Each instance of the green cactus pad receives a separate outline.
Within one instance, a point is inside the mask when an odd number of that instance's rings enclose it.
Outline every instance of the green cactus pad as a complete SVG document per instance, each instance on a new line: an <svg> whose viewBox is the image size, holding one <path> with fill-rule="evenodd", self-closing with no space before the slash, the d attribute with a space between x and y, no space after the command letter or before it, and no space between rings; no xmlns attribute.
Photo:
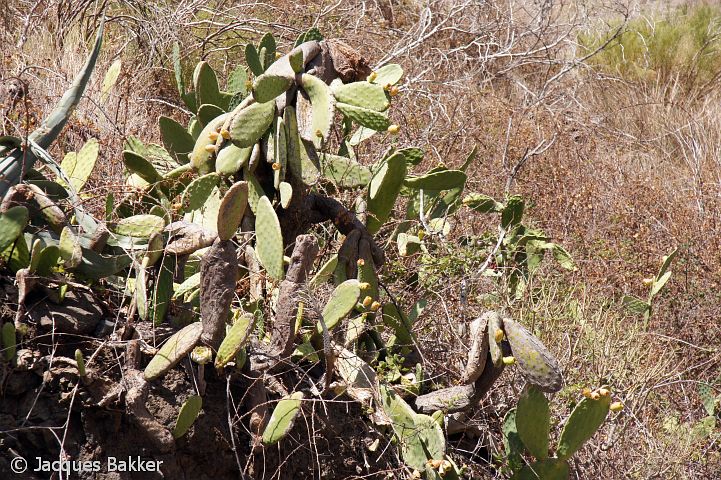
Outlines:
<svg viewBox="0 0 721 480"><path fill-rule="evenodd" d="M264 70L267 70L270 66L275 60L275 56L277 48L276 41L272 33L268 32L264 34L259 43L259 51L264 52L261 56L261 60L263 63Z"/></svg>
<svg viewBox="0 0 721 480"><path fill-rule="evenodd" d="M144 255L143 262L146 267L153 266L162 257L163 251L165 246L163 237L161 233L155 233L150 236L148 242L148 246Z"/></svg>
<svg viewBox="0 0 721 480"><path fill-rule="evenodd" d="M188 278L174 290L173 299L178 299L194 290L198 289L200 285L200 272L197 272Z"/></svg>
<svg viewBox="0 0 721 480"><path fill-rule="evenodd" d="M228 240L233 237L239 226L248 204L248 184L244 181L240 181L235 183L226 193L221 201L218 216L218 237L222 240Z"/></svg>
<svg viewBox="0 0 721 480"><path fill-rule="evenodd" d="M149 238L153 233L162 232L165 226L165 219L155 215L145 214L141 214L121 219L112 230L115 234L138 238Z"/></svg>
<svg viewBox="0 0 721 480"><path fill-rule="evenodd" d="M262 103L268 102L275 99L278 96L284 93L293 85L294 81L292 76L275 73L266 72L256 78L253 88L253 95L257 102Z"/></svg>
<svg viewBox="0 0 721 480"><path fill-rule="evenodd" d="M245 54L246 62L251 71L253 75L258 76L262 74L264 69L260 60L259 54L256 48L252 43L247 43L245 50Z"/></svg>
<svg viewBox="0 0 721 480"><path fill-rule="evenodd" d="M407 256L412 255L419 252L422 244L421 239L417 236L404 233L399 233L396 240L398 247L399 255L403 256Z"/></svg>
<svg viewBox="0 0 721 480"><path fill-rule="evenodd" d="M0 213L0 252L2 252L18 238L26 227L29 220L29 213L27 208L23 206L14 206L2 213Z"/></svg>
<svg viewBox="0 0 721 480"><path fill-rule="evenodd" d="M370 182L367 205L368 214L367 225L368 231L374 235L388 219L392 210L406 175L406 163L404 155L396 153L387 158L374 175Z"/></svg>
<svg viewBox="0 0 721 480"><path fill-rule="evenodd" d="M501 221L503 229L508 229L515 225L519 224L522 220L525 206L524 200L518 195L514 195L509 198L501 213Z"/></svg>
<svg viewBox="0 0 721 480"><path fill-rule="evenodd" d="M220 176L216 173L209 173L195 179L188 185L183 193L181 201L184 211L187 212L202 208L207 202L214 188L219 184Z"/></svg>
<svg viewBox="0 0 721 480"><path fill-rule="evenodd" d="M214 71L206 61L200 61L196 67L193 76L193 84L196 97L196 106L207 104L219 106L222 104L217 77Z"/></svg>
<svg viewBox="0 0 721 480"><path fill-rule="evenodd" d="M370 169L347 157L328 154L324 154L321 158L322 172L325 178L329 179L340 187L347 188L365 187L370 181L372 177Z"/></svg>
<svg viewBox="0 0 721 480"><path fill-rule="evenodd" d="M218 215L221 201L219 187L213 187L213 188L204 204L199 209L191 210L184 215L183 220L187 222L194 223L200 225L205 229L213 233L217 233Z"/></svg>
<svg viewBox="0 0 721 480"><path fill-rule="evenodd" d="M370 138L378 132L372 129L360 126L356 130L353 134L348 141L348 145L354 147L358 145L364 141Z"/></svg>
<svg viewBox="0 0 721 480"><path fill-rule="evenodd" d="M228 143L218 152L215 164L216 173L223 175L232 175L238 172L248 161L251 155L253 147L241 148L232 143Z"/></svg>
<svg viewBox="0 0 721 480"><path fill-rule="evenodd" d="M81 191L91 174L97 160L99 149L99 145L96 139L90 138L78 152L68 152L61 163L60 167L70 181L71 185L76 192ZM61 184L65 183L59 180Z"/></svg>
<svg viewBox="0 0 721 480"><path fill-rule="evenodd" d="M80 377L85 377L87 373L85 367L85 363L82 351L80 349L76 349L74 356L77 365L78 373Z"/></svg>
<svg viewBox="0 0 721 480"><path fill-rule="evenodd" d="M148 290L148 273L146 268L142 266L137 266L134 288L134 296L138 317L143 321L148 321L150 312L148 298L147 294Z"/></svg>
<svg viewBox="0 0 721 480"><path fill-rule="evenodd" d="M275 116L275 102L267 102L265 103L257 103L241 108L239 107L233 111L229 129L232 142L239 147L243 148L247 147L251 147L257 143L260 138L271 125Z"/></svg>
<svg viewBox="0 0 721 480"><path fill-rule="evenodd" d="M397 150L404 155L408 164L414 165L418 165L422 161L424 157L424 152L422 149L415 147L410 147Z"/></svg>
<svg viewBox="0 0 721 480"><path fill-rule="evenodd" d="M256 252L261 263L270 277L277 281L282 280L284 276L283 255L283 241L281 228L276 214L270 201L267 196L263 196L258 201L255 226L256 226Z"/></svg>
<svg viewBox="0 0 721 480"><path fill-rule="evenodd" d="M197 418L202 408L202 397L195 395L191 395L182 405L177 418L175 426L172 431L173 438L177 439L185 435Z"/></svg>
<svg viewBox="0 0 721 480"><path fill-rule="evenodd" d="M32 262L36 265L34 273L40 276L48 276L57 265L60 258L60 248L56 245L48 245L40 251L37 257L37 261Z"/></svg>
<svg viewBox="0 0 721 480"><path fill-rule="evenodd" d="M15 358L17 349L16 342L16 330L14 324L11 322L5 322L2 327L2 343L4 355L6 361L11 361Z"/></svg>
<svg viewBox="0 0 721 480"><path fill-rule="evenodd" d="M401 440L401 454L405 463L414 468L422 471L427 465L428 459L440 460L444 458L445 452L445 437L442 428L431 416L420 414L414 414L413 418L414 426L410 432L406 433Z"/></svg>
<svg viewBox="0 0 721 480"><path fill-rule="evenodd" d="M246 343L249 339L253 329L255 317L251 314L247 313L238 318L228 331L218 350L215 361L215 368L221 370L225 367L227 363L234 359L239 351Z"/></svg>
<svg viewBox="0 0 721 480"><path fill-rule="evenodd" d="M516 409L512 409L505 415L502 428L505 456L512 471L516 472L522 468L525 464L522 454L526 450L518 434L516 423Z"/></svg>
<svg viewBox="0 0 721 480"><path fill-rule="evenodd" d="M376 71L376 78L371 82L380 85L384 87L389 84L394 85L401 79L403 75L403 71L400 65L396 64L389 64L382 67Z"/></svg>
<svg viewBox="0 0 721 480"><path fill-rule="evenodd" d="M207 104L203 104L198 108L197 117L200 122L204 125L208 125L214 121L217 118L223 115L226 112L221 108L219 106Z"/></svg>
<svg viewBox="0 0 721 480"><path fill-rule="evenodd" d="M247 94L247 88L246 84L248 80L248 75L246 70L243 66L238 66L232 71L228 77L227 86L228 92L234 95L239 94L243 96Z"/></svg>
<svg viewBox="0 0 721 480"><path fill-rule="evenodd" d="M150 161L141 155L133 151L125 150L123 153L123 157L124 163L128 171L137 175L150 184L156 183L162 179L162 177L155 168Z"/></svg>
<svg viewBox="0 0 721 480"><path fill-rule="evenodd" d="M533 456L540 460L542 460L548 457L550 422L550 414L548 401L543 393L533 385L527 384L519 398L516 410L516 426L518 434L524 445Z"/></svg>
<svg viewBox="0 0 721 480"><path fill-rule="evenodd" d="M388 302L383 305L382 314L382 318L384 325L391 328L393 331L395 339L392 343L396 345L408 346L413 345L413 339L410 322L402 314L392 302Z"/></svg>
<svg viewBox="0 0 721 480"><path fill-rule="evenodd" d="M348 104L340 102L336 102L336 107L347 117L356 122L360 125L367 128L378 131L386 131L390 125L390 122L386 114L369 109Z"/></svg>
<svg viewBox="0 0 721 480"><path fill-rule="evenodd" d="M314 289L327 282L331 278L336 267L338 263L338 255L332 255L329 260L324 263L318 271L311 279L308 284L311 289Z"/></svg>
<svg viewBox="0 0 721 480"><path fill-rule="evenodd" d="M504 329L507 338L522 374L526 380L545 392L555 392L561 389L563 382L562 376L556 360L539 340L518 323L510 319L503 319Z"/></svg>
<svg viewBox="0 0 721 480"><path fill-rule="evenodd" d="M288 55L288 62L293 72L297 74L302 72L304 67L304 59L303 50L298 48L293 49Z"/></svg>
<svg viewBox="0 0 721 480"><path fill-rule="evenodd" d="M557 450L557 455L559 459L565 460L571 457L586 441L590 439L604 422L609 411L611 400L610 394L606 396L601 396L597 399L587 398L582 399L576 406L567 421L561 434Z"/></svg>
<svg viewBox="0 0 721 480"><path fill-rule="evenodd" d="M173 279L176 262L175 257L167 254L164 258L157 275L153 289L152 299L148 306L148 319L152 321L155 326L160 325L165 319L173 294Z"/></svg>
<svg viewBox="0 0 721 480"><path fill-rule="evenodd" d="M332 88L332 93L337 101L354 106L381 112L387 110L391 104L386 96L383 86L362 81L345 84L335 84Z"/></svg>
<svg viewBox="0 0 721 480"><path fill-rule="evenodd" d="M303 179L303 169L301 155L301 149L305 153L304 147L299 136L296 113L292 106L287 106L284 111L284 122L286 130L287 154L287 168L291 175L298 179Z"/></svg>
<svg viewBox="0 0 721 480"><path fill-rule="evenodd" d="M317 77L309 74L303 74L301 78L301 86L308 96L312 107L312 117L309 127L301 131L301 136L305 139L313 142L317 149L324 143L328 138L333 120L335 108L335 103L329 86ZM300 120L297 124L301 125Z"/></svg>
<svg viewBox="0 0 721 480"><path fill-rule="evenodd" d="M218 131L230 114L226 113L217 117L207 124L200 132L197 138L192 152L190 155L190 159L192 166L202 174L205 174L214 169L213 160L214 153L206 150L206 147L215 145L215 140L212 140L210 134Z"/></svg>
<svg viewBox="0 0 721 480"><path fill-rule="evenodd" d="M69 269L76 268L82 260L82 250L78 238L69 227L64 227L61 233L58 246L60 250L60 255L64 262L65 267Z"/></svg>
<svg viewBox="0 0 721 480"><path fill-rule="evenodd" d="M290 204L292 199L293 193L293 189L291 184L287 182L281 182L279 186L280 200L282 208L286 209Z"/></svg>
<svg viewBox="0 0 721 480"><path fill-rule="evenodd" d="M554 458L548 458L550 459L540 460L524 466L517 474L512 477L512 480L567 480L569 477L569 467L566 461Z"/></svg>
<svg viewBox="0 0 721 480"><path fill-rule="evenodd" d="M462 187L464 186L467 178L465 173L459 170L443 170L416 177L410 177L405 180L404 186L415 189L432 190L445 190Z"/></svg>
<svg viewBox="0 0 721 480"><path fill-rule="evenodd" d="M301 409L301 404L304 397L303 392L295 392L278 402L264 431L262 437L263 444L270 445L278 442L290 432Z"/></svg>
<svg viewBox="0 0 721 480"><path fill-rule="evenodd" d="M465 196L462 201L463 205L468 207L479 213L484 213L499 212L503 210L503 205L492 198L486 195L476 193L472 193Z"/></svg>
<svg viewBox="0 0 721 480"><path fill-rule="evenodd" d="M83 255L82 262L78 267L75 272L79 276L88 280L96 280L108 277L116 274L120 271L128 267L132 262L131 258L127 255L123 254L119 255L102 255L90 249L83 248Z"/></svg>
<svg viewBox="0 0 721 480"><path fill-rule="evenodd" d="M189 160L188 154L192 152L195 144L193 137L187 131L184 127L174 120L167 117L161 116L158 121L159 128L163 144L172 157L180 164L187 164Z"/></svg>
<svg viewBox="0 0 721 480"><path fill-rule="evenodd" d="M331 295L322 312L322 317L326 325L329 330L333 329L338 323L352 311L359 299L361 292L359 282L355 279L350 279L338 285ZM318 321L317 330L320 334L323 331L322 325Z"/></svg>
<svg viewBox="0 0 721 480"><path fill-rule="evenodd" d="M179 331L169 338L147 365L144 372L144 378L149 381L156 379L163 375L183 359L197 344L202 334L202 324L199 322L194 322Z"/></svg>
<svg viewBox="0 0 721 480"><path fill-rule="evenodd" d="M489 340L489 351L493 365L499 367L502 363L503 354L501 349L500 342L496 342L496 333L499 329L503 331L503 322L499 314L495 312L490 312L488 315L488 325L487 332Z"/></svg>
<svg viewBox="0 0 721 480"><path fill-rule="evenodd" d="M275 140L273 145L275 150L274 161L281 168L273 169L274 179L274 188L278 190L282 181L284 181L286 175L288 154L287 149L286 129L285 124L282 118L279 118L275 134Z"/></svg>

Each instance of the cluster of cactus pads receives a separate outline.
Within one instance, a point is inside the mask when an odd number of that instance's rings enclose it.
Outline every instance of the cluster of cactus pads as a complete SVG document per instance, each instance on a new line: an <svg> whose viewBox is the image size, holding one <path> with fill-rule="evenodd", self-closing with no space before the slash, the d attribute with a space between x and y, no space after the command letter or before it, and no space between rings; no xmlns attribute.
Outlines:
<svg viewBox="0 0 721 480"><path fill-rule="evenodd" d="M556 392L563 383L557 362L540 341L518 323L493 312L472 322L469 357L461 385L420 395L420 370L415 390L398 388L375 372L379 361L396 352L412 360L415 342L412 325L423 309L421 303L406 313L396 300L380 292L376 269L384 263L384 253L372 237L381 231L395 239L403 256L420 250L423 233L417 221L444 232L447 217L464 203L481 212L499 211L507 228L519 223L523 208L514 197L505 204L472 196L461 202L468 167L475 154L457 171L441 165L419 176L408 172L424 158L419 148L391 148L373 163L362 163L356 154L357 146L376 135L395 135L400 127L391 124L388 113L403 73L399 65L386 65L373 72L362 57L340 42L324 40L316 28L303 33L285 56L278 52L275 38L269 34L245 49L246 65L231 72L224 90L208 62L197 63L188 89L177 45L174 51L175 76L181 98L192 115L187 127L166 116L158 120L163 146L129 138L123 156L130 194L122 198L107 194L105 219L96 219L82 208L83 188L99 154L94 140L56 165L45 150L59 132L82 95L101 47L102 26L90 58L59 106L25 146L16 138L0 138L0 197L0 256L16 272L21 306L34 288L57 291L58 302L75 281L120 285L131 306L129 313L157 326L167 322L178 330L161 345L143 371L143 382L154 382L188 356L196 365L198 393L183 404L171 437L183 437L201 412L205 365L212 365L219 376L241 371L258 380L249 395L250 427L256 447L278 443L290 431L308 396L347 395L375 411L373 422L395 435L405 464L430 478L458 478L462 470L447 456L443 423L471 410L505 367L515 362L529 384L516 413L519 436L538 461L535 468L566 472L564 463L587 434L574 432L570 420L557 459L549 460L519 422L531 394L541 404L537 391ZM286 363L325 363L323 381L305 390L283 393L273 412L267 412L268 394L263 382ZM7 359L14 357L16 337L23 329L21 310L15 323L6 323L1 330ZM385 226L401 196L407 199L406 218L392 231ZM330 239L308 234L313 224L331 221L339 233ZM342 190L356 197L352 210L322 192ZM320 242L327 242L337 253L319 256ZM75 358L81 377L87 376L82 353ZM35 168L36 159L46 165L44 171Z"/></svg>

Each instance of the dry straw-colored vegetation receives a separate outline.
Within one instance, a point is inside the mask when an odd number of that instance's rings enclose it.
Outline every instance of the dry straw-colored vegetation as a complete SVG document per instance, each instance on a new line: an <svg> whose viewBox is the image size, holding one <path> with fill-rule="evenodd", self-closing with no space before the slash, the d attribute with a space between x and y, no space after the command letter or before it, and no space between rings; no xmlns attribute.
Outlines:
<svg viewBox="0 0 721 480"><path fill-rule="evenodd" d="M719 226L721 210L721 9L712 2L677 5L569 0L441 1L392 0L323 2L129 1L19 1L5 2L0 11L2 135L21 135L52 107L83 62L101 10L105 7L108 33L94 81L52 153L59 158L95 137L100 143L100 160L87 189L89 205L101 210L107 191L120 192L123 188L122 143L130 134L158 143L157 118L161 114L188 121L172 79L171 46L179 41L186 66L206 58L218 72L227 73L240 62L244 45L269 29L282 39L281 50L287 50L299 32L311 25L361 51L376 66L392 61L402 65L406 74L391 118L403 128L397 142L424 148L426 169L440 162L457 168L475 145L479 159L471 165L467 189L500 198L506 193L521 194L527 201L527 218L570 252L579 269L563 273L551 262L536 273L520 299L509 303L493 282L477 275L489 251L462 246L464 237L482 235L493 225L465 208L453 217L450 237L438 241L428 268L432 279L409 281L403 273L421 259L391 257L382 277L390 290L409 303L425 297L430 306L416 326L427 376L442 385L454 384L467 351L457 328L490 308L504 308L532 329L559 358L567 385L554 402L555 418L565 418L583 387L609 384L627 408L611 417L573 463L572 478L717 478L721 469L719 421L709 426L698 385L708 384L717 397L721 392L721 268ZM473 478L493 478L504 455L500 425L523 383L512 370L505 373L472 422L479 433L450 440L455 457L470 467ZM623 307L623 295L646 296L643 278L655 275L664 254L679 248L668 287L656 298L649 321ZM123 62L120 77L107 99L101 99L102 75L118 57ZM373 159L381 146L377 144L364 154ZM361 469L358 478L370 478L374 472ZM282 467L266 477L283 478Z"/></svg>

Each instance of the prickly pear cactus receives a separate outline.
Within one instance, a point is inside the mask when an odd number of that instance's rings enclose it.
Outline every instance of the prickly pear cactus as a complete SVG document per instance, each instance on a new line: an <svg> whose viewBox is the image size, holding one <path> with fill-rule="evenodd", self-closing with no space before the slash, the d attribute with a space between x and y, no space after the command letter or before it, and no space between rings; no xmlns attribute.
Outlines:
<svg viewBox="0 0 721 480"><path fill-rule="evenodd" d="M558 458L565 460L571 457L586 441L592 437L605 420L608 414L611 401L610 395L599 395L598 398L584 398L576 406L567 421L561 434L557 451Z"/></svg>
<svg viewBox="0 0 721 480"><path fill-rule="evenodd" d="M515 419L518 435L523 443L531 454L539 460L547 459L548 455L550 423L550 415L548 402L543 393L537 388L532 385L527 385L522 392L519 398L515 415Z"/></svg>
<svg viewBox="0 0 721 480"><path fill-rule="evenodd" d="M202 408L202 397L196 395L192 395L182 405L177 418L175 426L172 431L172 437L176 439L185 435L197 418Z"/></svg>
<svg viewBox="0 0 721 480"><path fill-rule="evenodd" d="M522 373L529 382L546 392L555 392L561 389L563 382L561 373L556 360L553 356L539 340L518 323L510 319L504 319L503 323L505 334Z"/></svg>
<svg viewBox="0 0 721 480"><path fill-rule="evenodd" d="M292 428L299 413L300 413L302 401L305 396L302 392L296 392L278 402L273 412L263 433L262 438L263 443L267 445L271 445L278 442L289 433Z"/></svg>

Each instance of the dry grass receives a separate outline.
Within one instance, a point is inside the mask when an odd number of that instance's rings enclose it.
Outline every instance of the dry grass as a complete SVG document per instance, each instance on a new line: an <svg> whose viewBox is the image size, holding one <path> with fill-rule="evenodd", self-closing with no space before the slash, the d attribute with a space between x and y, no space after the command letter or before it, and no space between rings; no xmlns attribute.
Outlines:
<svg viewBox="0 0 721 480"><path fill-rule="evenodd" d="M524 154L546 140L555 142L542 154L528 159L510 187L531 201L530 218L573 254L580 271L563 275L548 267L533 283L537 293L507 308L534 328L561 359L568 386L555 401L556 412L565 417L581 386L610 384L629 408L612 418L574 463L575 478L716 478L721 467L718 431L705 439L689 432L705 414L697 394L696 382L710 382L719 393L720 283L718 222L721 217L721 90L715 85L691 96L673 75L646 79L615 77L591 61L576 61L587 51L575 44L579 34L596 28L600 36L613 35L626 17L636 18L640 11L602 2L486 2L380 0L376 2L317 2L203 6L198 2L168 2L151 7L138 2L110 2L110 33L98 71L104 72L117 55L123 60L123 74L108 103L99 103L100 74L54 153L78 149L89 136L101 139L101 165L90 184L99 195L123 182L119 154L128 135L158 142L155 120L160 113L185 119L170 79L169 49L173 40L181 41L188 65L202 56L223 72L238 63L244 42L269 27L287 43L308 24L361 49L373 62L401 62L407 77L392 117L404 127L399 142L421 146L428 152L425 167L441 162L457 167L474 144L479 146L479 160L472 167L468 189L501 197L511 171ZM94 2L16 2L2 13L0 43L13 46L27 29L27 40L16 50L4 49L0 82L18 76L29 85L28 98L3 117L3 131L16 135L26 115L42 118L81 64L94 22ZM460 283L463 275L447 276L432 292L395 284L409 302L425 295L433 306L418 327L431 375L452 384L456 375L448 360L466 354L452 327L461 321ZM659 298L648 328L621 307L623 293L644 294L641 279L656 272L660 257L676 246L681 250L668 291ZM500 455L499 424L521 380L507 373L490 397L478 424L491 430L476 444ZM453 238L483 232L488 222L461 210ZM469 286L473 294L464 312L467 320L484 309L474 298L495 288L480 282ZM31 18L28 29L17 19Z"/></svg>

